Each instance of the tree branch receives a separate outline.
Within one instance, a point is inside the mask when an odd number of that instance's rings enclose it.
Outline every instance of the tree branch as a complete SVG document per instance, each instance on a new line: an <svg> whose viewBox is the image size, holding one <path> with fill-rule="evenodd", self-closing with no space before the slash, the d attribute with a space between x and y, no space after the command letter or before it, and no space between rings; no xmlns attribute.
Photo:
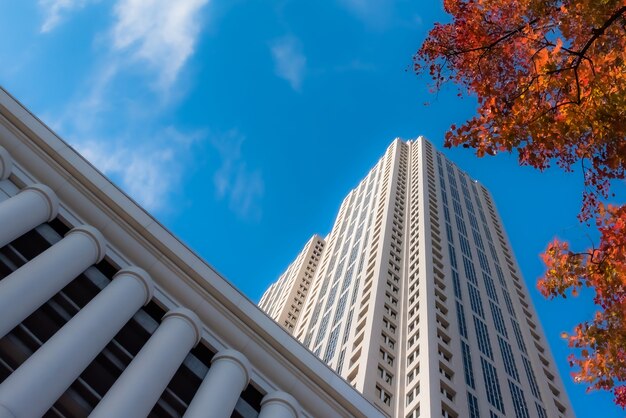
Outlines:
<svg viewBox="0 0 626 418"><path fill-rule="evenodd" d="M597 29L592 29L592 36L578 53L574 54L578 56L575 66L578 66L583 59L591 60L585 56L586 52L599 37L603 35L606 30L618 19L626 12L626 6L624 6L619 9L612 14L609 18L603 25L603 26Z"/></svg>

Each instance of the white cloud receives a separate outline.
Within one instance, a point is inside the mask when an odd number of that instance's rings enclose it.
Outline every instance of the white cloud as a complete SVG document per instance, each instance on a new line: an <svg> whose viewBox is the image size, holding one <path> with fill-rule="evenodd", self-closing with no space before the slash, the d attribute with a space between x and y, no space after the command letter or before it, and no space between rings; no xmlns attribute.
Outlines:
<svg viewBox="0 0 626 418"><path fill-rule="evenodd" d="M244 138L238 131L232 130L225 134L215 137L212 142L221 157L221 166L215 173L213 177L217 198L228 200L229 208L242 218L257 219L261 218L261 209L260 200L264 193L264 183L260 170L249 170L246 163L243 159L241 150Z"/></svg>
<svg viewBox="0 0 626 418"><path fill-rule="evenodd" d="M367 24L374 27L385 27L390 21L394 11L395 3L394 1L386 0L339 0L340 3L358 18Z"/></svg>
<svg viewBox="0 0 626 418"><path fill-rule="evenodd" d="M95 37L96 45L105 45L94 61L98 63L84 81L76 97L63 108L47 115L56 129L71 142L76 149L105 174L109 176L126 192L148 210L161 211L170 207L175 193L181 187L183 178L198 162L196 142L205 136L202 132L183 133L163 122L165 112L173 112L175 104L170 98L171 87L178 81L180 72L194 52L203 21L201 10L210 0L116 0L113 4L113 14L109 29ZM255 193L237 185L238 179L249 179L254 186L250 190L263 190L256 173L250 173L239 160L227 192L231 203L247 213L252 211ZM42 31L52 30L67 14L99 0L40 0L40 5L47 15ZM177 97L182 99L182 93L176 89Z"/></svg>
<svg viewBox="0 0 626 418"><path fill-rule="evenodd" d="M183 134L171 127L167 127L157 135L155 142L138 141L132 144L121 141L108 141L96 140L78 141L73 146L89 161L102 172L116 180L125 191L146 209L153 211L164 209L169 201L171 194L179 187L188 163L193 157L191 146L203 135L199 133Z"/></svg>
<svg viewBox="0 0 626 418"><path fill-rule="evenodd" d="M115 63L111 67L118 68L125 64L139 61L147 64L150 69L157 74L157 86L165 92L177 79L179 73L189 58L194 52L202 21L201 10L210 0L117 0L114 6L114 19L109 35L111 55L106 59L110 63ZM49 32L59 25L65 16L100 0L39 0L39 5L45 16L40 32Z"/></svg>
<svg viewBox="0 0 626 418"><path fill-rule="evenodd" d="M52 30L60 24L64 16L76 10L83 8L91 0L39 0L39 6L43 11L45 16L44 21L40 29L43 34Z"/></svg>
<svg viewBox="0 0 626 418"><path fill-rule="evenodd" d="M304 74L306 70L306 58L303 53L301 43L296 37L289 35L273 42L271 46L271 51L275 66L275 71L278 76L288 81L294 90L300 91Z"/></svg>
<svg viewBox="0 0 626 418"><path fill-rule="evenodd" d="M200 16L199 12L203 6L207 4L209 0L119 0L115 7L116 20L112 30L112 46L115 51L129 51L133 58L147 62L159 75L159 87L166 88L172 85L188 58L193 54L200 28Z"/></svg>

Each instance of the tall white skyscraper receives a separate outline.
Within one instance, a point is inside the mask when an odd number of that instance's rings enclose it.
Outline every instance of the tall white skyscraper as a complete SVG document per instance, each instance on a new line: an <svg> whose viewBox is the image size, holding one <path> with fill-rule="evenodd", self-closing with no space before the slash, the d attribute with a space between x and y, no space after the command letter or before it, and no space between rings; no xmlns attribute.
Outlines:
<svg viewBox="0 0 626 418"><path fill-rule="evenodd" d="M369 173L343 201L332 230L325 240L314 235L296 260L262 298L260 306L304 344L373 402L392 417L510 417L523 418L572 417L573 413L546 340L489 192L457 167L425 139L406 142L396 139ZM304 279L302 266L311 267L310 276Z"/></svg>
<svg viewBox="0 0 626 418"><path fill-rule="evenodd" d="M264 310L287 330L293 332L303 307L310 286L318 266L325 243L324 239L315 234L307 243L294 261L275 283L270 286L259 303L259 307Z"/></svg>

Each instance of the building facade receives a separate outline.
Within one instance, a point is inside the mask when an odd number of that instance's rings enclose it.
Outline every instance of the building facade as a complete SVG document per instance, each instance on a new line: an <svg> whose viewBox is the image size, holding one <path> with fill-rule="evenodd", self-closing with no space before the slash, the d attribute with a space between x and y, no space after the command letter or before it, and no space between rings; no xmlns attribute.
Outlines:
<svg viewBox="0 0 626 418"><path fill-rule="evenodd" d="M385 417L389 415L371 403L304 347L79 155L5 91L0 89L0 418L67 417L199 417L224 418Z"/></svg>
<svg viewBox="0 0 626 418"><path fill-rule="evenodd" d="M288 328L301 342L389 415L395 417L490 417L542 418L573 417L573 412L511 248L489 192L457 167L425 139L409 141L394 140L380 160L343 201L331 232L327 237L315 274L306 290L306 301L294 324L290 322ZM285 299L299 283L286 280L296 263L263 295L261 306L278 320L272 301Z"/></svg>
<svg viewBox="0 0 626 418"><path fill-rule="evenodd" d="M264 294L258 305L287 330L293 332L295 325L298 321L301 312L312 280L316 272L325 243L325 239L315 234L306 244L295 260L279 278Z"/></svg>

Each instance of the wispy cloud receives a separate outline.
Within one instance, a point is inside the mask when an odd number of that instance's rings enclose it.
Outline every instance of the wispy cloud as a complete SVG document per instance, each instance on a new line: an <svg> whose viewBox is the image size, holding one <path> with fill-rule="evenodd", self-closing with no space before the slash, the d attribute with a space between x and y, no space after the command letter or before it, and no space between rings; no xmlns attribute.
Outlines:
<svg viewBox="0 0 626 418"><path fill-rule="evenodd" d="M172 101L169 91L177 84L181 70L194 53L203 20L201 10L210 0L117 0L113 5L113 14L109 28L95 37L98 45L105 45L94 59L97 64L78 88L79 93L63 108L45 118L82 154L99 169L114 180L128 193L148 210L161 211L167 209L175 193L180 187L184 177L197 163L196 146L205 136L202 132L183 132L162 121L168 113L174 110L176 102ZM41 30L51 31L69 13L99 0L41 0L39 4L46 13L46 22Z"/></svg>
<svg viewBox="0 0 626 418"><path fill-rule="evenodd" d="M106 60L128 65L134 62L147 63L151 71L156 74L157 80L156 85L165 92L176 81L181 70L194 51L202 22L201 10L210 0L117 0L113 7L114 20L109 33L105 37L108 41L110 57ZM39 0L39 6L44 15L44 21L41 27L43 33L52 31L71 13L99 0Z"/></svg>
<svg viewBox="0 0 626 418"><path fill-rule="evenodd" d="M271 44L271 51L274 62L276 75L288 81L294 90L300 91L303 79L306 69L306 58L302 51L302 46L300 41L292 35L289 35L276 40Z"/></svg>
<svg viewBox="0 0 626 418"><path fill-rule="evenodd" d="M191 133L182 133L172 127L167 127L151 137L151 141L140 141L134 142L117 139L112 141L92 140L80 140L72 144L80 153L106 175L110 176L120 182L120 186L142 205L146 209L153 211L163 210L170 198L172 193L177 190L184 175L188 162L192 159L193 145L203 138L203 134L199 132Z"/></svg>
<svg viewBox="0 0 626 418"><path fill-rule="evenodd" d="M385 27L390 21L393 15L395 6L395 2L391 0L339 0L339 2L355 16L370 26L380 28Z"/></svg>
<svg viewBox="0 0 626 418"><path fill-rule="evenodd" d="M209 0L119 0L115 7L116 20L112 30L112 48L117 51L128 51L134 59L147 62L158 74L158 85L163 88L170 87L177 77L184 64L193 53L200 29L200 10L207 4Z"/></svg>
<svg viewBox="0 0 626 418"><path fill-rule="evenodd" d="M94 0L39 0L39 6L42 10L44 14L44 21L40 29L42 33L50 32L59 25L67 14L82 8L88 3Z"/></svg>
<svg viewBox="0 0 626 418"><path fill-rule="evenodd" d="M217 197L228 201L229 208L239 216L246 219L259 220L262 214L260 201L264 193L264 183L260 170L250 170L242 156L242 145L245 138L236 130L231 130L225 134L216 136L212 140L213 145L220 155L221 161L221 166L215 173L213 179Z"/></svg>

